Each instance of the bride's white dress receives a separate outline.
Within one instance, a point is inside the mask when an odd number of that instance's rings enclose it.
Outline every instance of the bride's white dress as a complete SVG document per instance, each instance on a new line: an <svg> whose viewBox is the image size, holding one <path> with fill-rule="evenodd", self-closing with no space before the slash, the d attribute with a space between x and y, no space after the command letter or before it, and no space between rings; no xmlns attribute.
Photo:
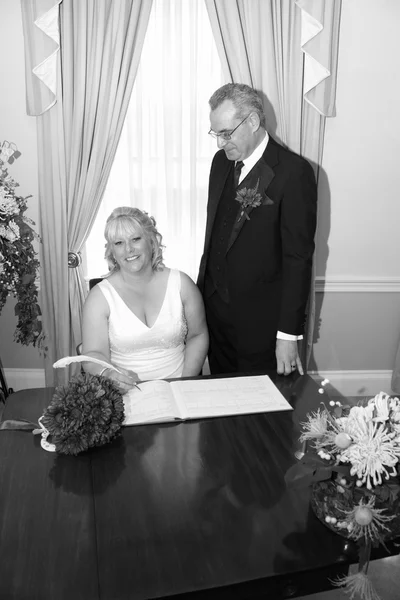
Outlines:
<svg viewBox="0 0 400 600"><path fill-rule="evenodd" d="M183 369L185 342L187 331L187 326L180 294L181 279L179 271L171 269L168 278L166 293L161 309L156 321L152 327L145 325L128 307L114 288L107 279L103 279L98 285L107 301L110 309L109 322L109 338L111 363L136 372L141 380L180 377Z"/></svg>

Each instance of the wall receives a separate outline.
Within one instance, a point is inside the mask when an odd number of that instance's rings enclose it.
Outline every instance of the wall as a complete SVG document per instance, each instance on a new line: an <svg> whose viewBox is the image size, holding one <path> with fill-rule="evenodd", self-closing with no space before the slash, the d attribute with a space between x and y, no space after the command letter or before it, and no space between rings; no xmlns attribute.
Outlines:
<svg viewBox="0 0 400 600"><path fill-rule="evenodd" d="M327 120L322 174L319 191L319 221L317 237L317 316L321 322L317 330L310 368L327 375L336 389L343 393L375 393L381 389L389 390L390 375L400 334L400 279L398 267L399 248L398 221L398 191L400 187L400 170L398 166L400 130L397 106L400 89L398 65L398 25L400 21L400 4L395 0L342 0L342 12L336 118ZM36 136L35 119L25 115L23 38L19 3L14 0L0 0L0 37L2 41L3 59L0 64L0 76L5 93L0 94L0 139L15 142L23 154L12 167L12 175L21 184L21 194L33 194L28 215L37 220L38 206ZM22 347L13 343L12 302L8 303L0 318L0 355L10 379L16 380L19 387L39 378L41 371L25 371L42 368L42 359L35 349Z"/></svg>
<svg viewBox="0 0 400 600"><path fill-rule="evenodd" d="M398 231L400 174L398 163L400 152L400 123L398 107L400 84L398 65L398 27L400 23L400 4L394 0L344 0L342 4L337 95L337 117L327 120L323 161L323 172L319 189L319 217L316 263L318 289L325 289L317 294L317 316L320 320L310 368L327 373L331 379L334 371L335 384L348 393L375 392L363 379L370 379L376 390L390 391L390 377L400 333L400 276L398 264L400 247Z"/></svg>

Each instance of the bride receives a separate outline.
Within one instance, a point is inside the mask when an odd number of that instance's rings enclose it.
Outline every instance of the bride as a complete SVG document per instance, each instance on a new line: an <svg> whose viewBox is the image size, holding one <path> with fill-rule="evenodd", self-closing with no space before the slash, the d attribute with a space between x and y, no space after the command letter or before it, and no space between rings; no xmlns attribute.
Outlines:
<svg viewBox="0 0 400 600"><path fill-rule="evenodd" d="M162 252L162 237L157 230L155 220L139 209L130 207L119 207L114 210L107 220L104 234L107 242L105 256L109 266L109 274L89 292L83 311L82 349L84 354L110 363L117 367L118 371L108 368L102 369L94 363L84 362L86 372L103 375L114 381L122 392L129 391L139 380L160 379L200 375L208 348L208 334L202 297L196 285L185 273L164 267Z"/></svg>

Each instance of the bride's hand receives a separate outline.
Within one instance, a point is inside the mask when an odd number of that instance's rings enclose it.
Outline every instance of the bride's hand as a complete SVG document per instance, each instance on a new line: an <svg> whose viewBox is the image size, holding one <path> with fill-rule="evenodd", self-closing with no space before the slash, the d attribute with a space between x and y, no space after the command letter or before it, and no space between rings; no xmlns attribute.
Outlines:
<svg viewBox="0 0 400 600"><path fill-rule="evenodd" d="M134 372L130 370L124 369L118 366L118 371L110 368L106 369L103 375L112 381L118 388L122 392L120 393L124 394L135 387L139 379L138 375Z"/></svg>

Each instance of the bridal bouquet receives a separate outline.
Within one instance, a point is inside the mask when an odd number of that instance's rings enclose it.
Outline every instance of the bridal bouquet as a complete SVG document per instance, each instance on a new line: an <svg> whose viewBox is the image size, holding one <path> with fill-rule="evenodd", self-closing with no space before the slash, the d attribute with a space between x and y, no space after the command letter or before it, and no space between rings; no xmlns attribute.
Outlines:
<svg viewBox="0 0 400 600"><path fill-rule="evenodd" d="M305 445L305 452L301 459L289 469L285 476L287 486L312 485L311 505L316 515L328 527L339 534L358 542L360 559L358 572L336 583L345 586L353 598L357 593L362 598L368 600L378 597L367 576L371 545L376 546L400 535L400 400L382 392L373 398L351 407L332 402L330 409L326 406L307 416L300 439Z"/></svg>
<svg viewBox="0 0 400 600"><path fill-rule="evenodd" d="M87 450L92 447L102 445L109 442L120 434L124 416L124 406L121 394L112 382L108 379L98 375L82 374L69 381L67 385L60 386L56 388L52 401L45 411L39 422L41 428L33 432L42 434L41 444L44 449L65 454L76 455ZM46 440L51 435L51 444Z"/></svg>
<svg viewBox="0 0 400 600"><path fill-rule="evenodd" d="M23 430L32 431L33 435L41 434L41 447L47 451L70 455L77 455L93 447L104 445L120 435L125 416L123 398L117 387L111 380L100 375L93 375L85 373L72 378L66 385L57 386L50 404L38 420L38 424L22 419L15 419L0 421L0 430Z"/></svg>
<svg viewBox="0 0 400 600"><path fill-rule="evenodd" d="M40 238L33 229L34 222L23 214L27 209L27 201L30 196L24 198L15 193L18 185L8 173L7 163L12 164L20 154L14 145L4 141L0 146L0 315L9 295L13 295L17 300L15 307L15 313L17 317L17 326L15 334L15 340L24 345L32 344L42 349L44 340L42 331L41 312L38 302L38 292L36 281L40 265L35 251L32 244L33 240L40 242Z"/></svg>

